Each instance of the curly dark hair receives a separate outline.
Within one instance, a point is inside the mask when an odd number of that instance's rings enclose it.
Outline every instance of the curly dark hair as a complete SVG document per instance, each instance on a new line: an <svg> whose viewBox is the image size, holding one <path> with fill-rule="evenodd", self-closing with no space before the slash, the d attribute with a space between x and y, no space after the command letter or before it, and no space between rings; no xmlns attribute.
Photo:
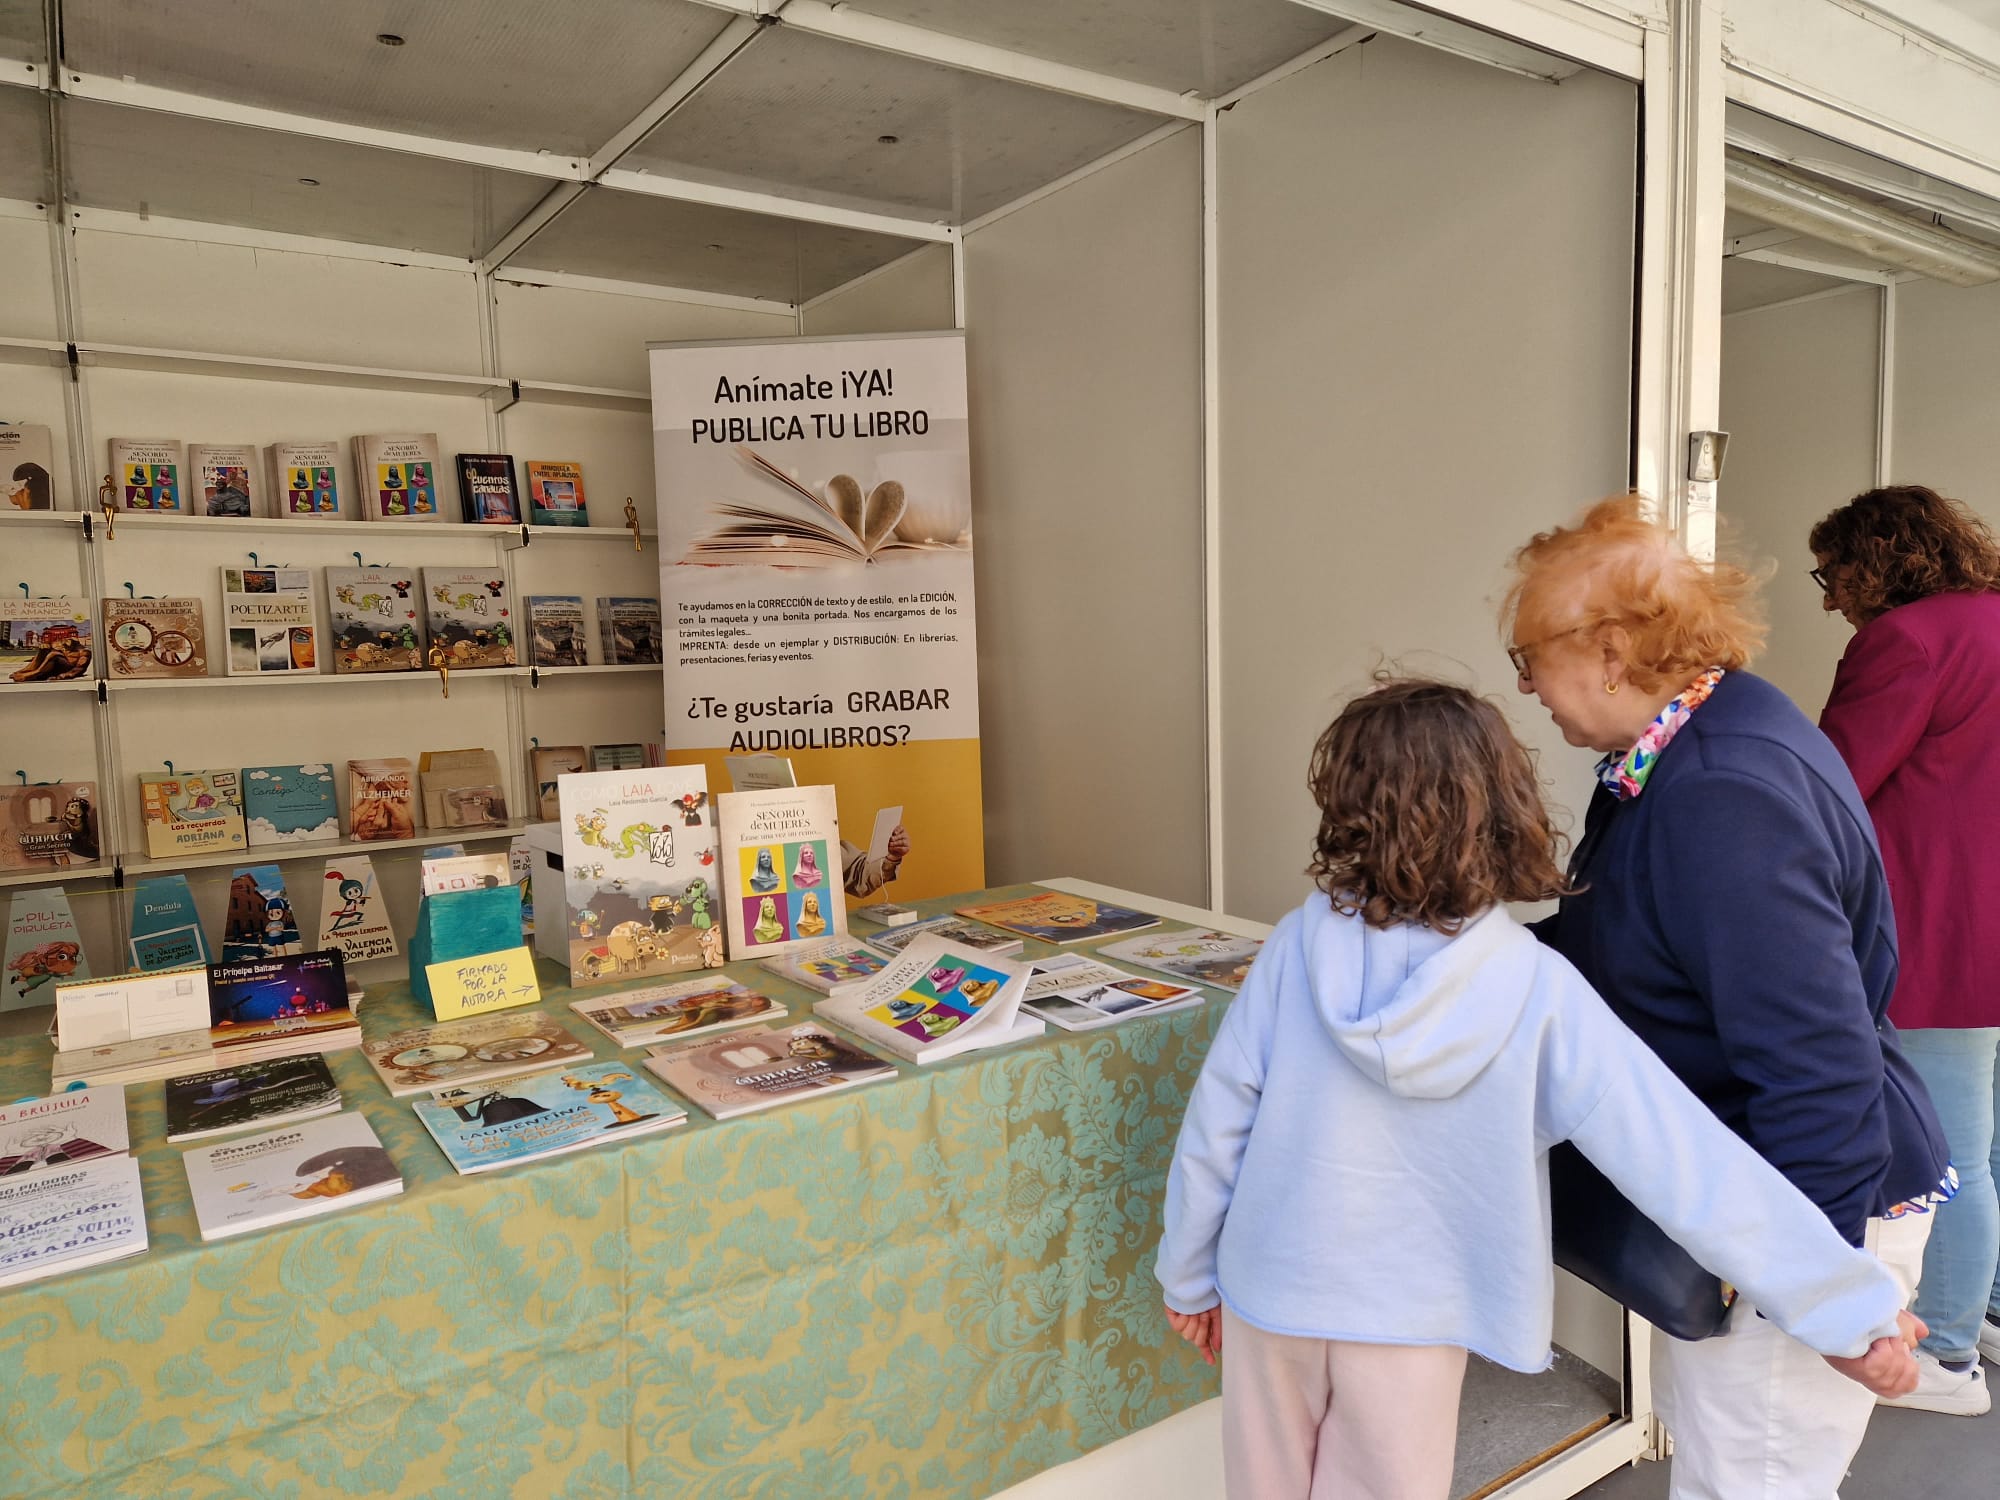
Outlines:
<svg viewBox="0 0 2000 1500"><path fill-rule="evenodd" d="M1308 872L1338 910L1380 928L1411 922L1450 933L1498 903L1541 900L1572 893L1557 863L1558 838L1543 803L1532 755L1515 739L1498 707L1464 688L1435 680L1383 677L1374 690L1351 701L1316 741L1307 782L1321 814Z"/></svg>
<svg viewBox="0 0 2000 1500"><path fill-rule="evenodd" d="M1983 593L2000 588L2000 547L1988 525L1962 503L1921 485L1899 485L1865 491L1814 525L1808 538L1810 550L1829 566L1850 568L1843 587L1862 617L1870 620L1889 610L1940 593Z"/></svg>

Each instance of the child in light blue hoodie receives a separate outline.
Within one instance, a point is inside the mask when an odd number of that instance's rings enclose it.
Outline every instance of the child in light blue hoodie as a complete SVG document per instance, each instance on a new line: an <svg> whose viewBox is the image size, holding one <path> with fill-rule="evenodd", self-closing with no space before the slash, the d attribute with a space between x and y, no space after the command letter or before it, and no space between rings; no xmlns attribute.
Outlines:
<svg viewBox="0 0 2000 1500"><path fill-rule="evenodd" d="M1504 903L1543 900L1565 889L1532 763L1493 704L1440 682L1392 681L1349 704L1316 744L1309 781L1321 814L1311 872L1320 890L1277 925L1220 1028L1189 1102L1169 1179L1157 1271L1171 1323L1210 1358L1222 1350L1225 1472L1233 1500L1306 1500L1334 1494L1377 1500L1444 1500L1449 1490L1466 1351L1523 1372L1549 1364L1553 1300L1546 1153L1569 1139L1646 1214L1777 1324L1879 1395L1913 1387L1915 1325L1895 1280L1699 1103L1568 965L1510 918Z"/></svg>

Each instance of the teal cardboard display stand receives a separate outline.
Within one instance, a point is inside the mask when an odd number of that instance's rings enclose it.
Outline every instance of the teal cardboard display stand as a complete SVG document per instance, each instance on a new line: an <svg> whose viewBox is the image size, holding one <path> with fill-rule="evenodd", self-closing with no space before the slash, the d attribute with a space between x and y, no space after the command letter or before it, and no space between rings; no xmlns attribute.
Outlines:
<svg viewBox="0 0 2000 1500"><path fill-rule="evenodd" d="M522 946L520 887L511 884L421 897L417 921L408 946L410 988L422 1003L435 1007L426 972L429 964Z"/></svg>

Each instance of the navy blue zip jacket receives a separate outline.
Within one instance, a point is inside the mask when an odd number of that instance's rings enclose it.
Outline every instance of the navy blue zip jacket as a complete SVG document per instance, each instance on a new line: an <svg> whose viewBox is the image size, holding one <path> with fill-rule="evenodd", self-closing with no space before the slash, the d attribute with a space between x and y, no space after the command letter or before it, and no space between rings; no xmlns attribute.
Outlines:
<svg viewBox="0 0 2000 1500"><path fill-rule="evenodd" d="M1891 896L1872 825L1852 777L1831 742L1772 684L1739 670L1729 673L1662 752L1641 796L1625 802L1598 788L1572 866L1572 879L1587 887L1536 928L1713 1112L1793 1182L1856 1245L1868 1219L1939 1186L1950 1157L1927 1093L1901 1052L1886 1015L1898 969Z"/></svg>

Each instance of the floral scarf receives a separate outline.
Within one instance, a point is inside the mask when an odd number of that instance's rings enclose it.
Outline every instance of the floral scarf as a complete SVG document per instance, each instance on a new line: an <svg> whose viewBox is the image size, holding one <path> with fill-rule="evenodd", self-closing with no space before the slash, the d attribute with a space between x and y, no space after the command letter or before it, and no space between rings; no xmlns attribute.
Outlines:
<svg viewBox="0 0 2000 1500"><path fill-rule="evenodd" d="M1657 763L1659 755L1691 718L1694 710L1707 701L1726 672L1722 667L1712 667L1704 672L1664 708L1623 755L1607 755L1597 768L1598 780L1618 800L1636 799L1642 792Z"/></svg>

